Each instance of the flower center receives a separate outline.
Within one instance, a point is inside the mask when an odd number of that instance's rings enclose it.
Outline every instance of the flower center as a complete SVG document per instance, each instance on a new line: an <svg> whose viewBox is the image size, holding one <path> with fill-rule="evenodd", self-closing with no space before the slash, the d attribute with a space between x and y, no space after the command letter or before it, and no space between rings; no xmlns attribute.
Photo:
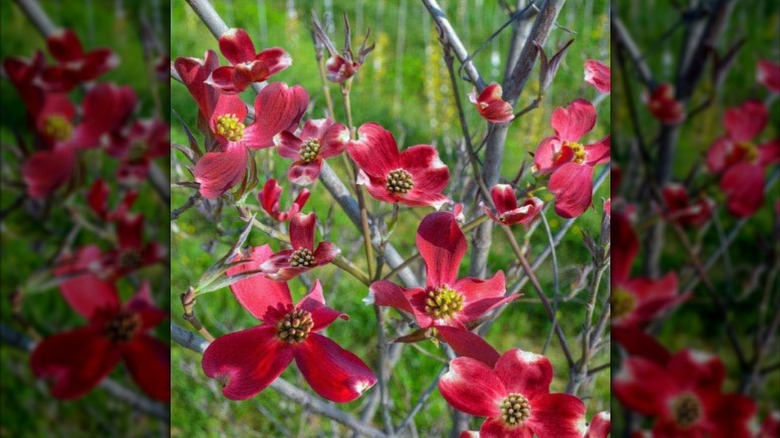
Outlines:
<svg viewBox="0 0 780 438"><path fill-rule="evenodd" d="M131 340L140 330L142 326L142 321L141 317L138 313L125 310L123 310L106 323L104 327L104 333L110 340L114 341L125 342Z"/></svg>
<svg viewBox="0 0 780 438"><path fill-rule="evenodd" d="M395 169L389 173L386 179L386 189L391 192L396 193L405 194L411 190L414 186L414 183L412 179L412 175L407 171L403 169Z"/></svg>
<svg viewBox="0 0 780 438"><path fill-rule="evenodd" d="M586 157L586 153L585 148L581 143L573 142L564 142L563 145L564 147L568 147L572 150L573 154L572 161L581 164L585 161ZM560 156L560 152L556 156L556 160Z"/></svg>
<svg viewBox="0 0 780 438"><path fill-rule="evenodd" d="M295 309L283 317L276 325L277 329L276 335L278 339L291 344L298 344L304 341L308 336L314 325L312 318L311 313L302 309Z"/></svg>
<svg viewBox="0 0 780 438"><path fill-rule="evenodd" d="M289 258L289 261L292 267L311 267L315 265L315 259L313 255L312 251L306 248L299 248L292 253Z"/></svg>
<svg viewBox="0 0 780 438"><path fill-rule="evenodd" d="M299 153L301 160L307 163L314 161L318 156L321 149L321 146L318 139L309 139L304 142L301 146Z"/></svg>
<svg viewBox="0 0 780 438"><path fill-rule="evenodd" d="M635 309L637 302L636 297L625 289L620 287L613 289L610 300L612 319L619 319L630 313Z"/></svg>
<svg viewBox="0 0 780 438"><path fill-rule="evenodd" d="M425 303L425 311L430 316L437 319L446 318L451 316L463 308L464 299L463 295L445 285L446 286L440 286L428 291Z"/></svg>
<svg viewBox="0 0 780 438"><path fill-rule="evenodd" d="M226 114L217 117L216 126L216 133L233 142L237 142L243 138L245 125L240 122L235 114Z"/></svg>
<svg viewBox="0 0 780 438"><path fill-rule="evenodd" d="M144 158L147 154L149 148L146 142L142 141L136 141L131 144L128 150L127 156L130 161L134 162Z"/></svg>
<svg viewBox="0 0 780 438"><path fill-rule="evenodd" d="M72 124L65 118L58 115L54 115L47 117L44 123L44 131L46 135L57 141L64 141L69 139L72 134Z"/></svg>
<svg viewBox="0 0 780 438"><path fill-rule="evenodd" d="M702 416L702 407L697 397L690 393L684 393L675 399L672 403L671 410L676 423L682 428L685 428L690 426L697 422Z"/></svg>
<svg viewBox="0 0 780 438"><path fill-rule="evenodd" d="M527 398L520 394L512 393L502 401L500 409L502 414L501 417L502 421L507 425L512 426L519 426L530 417L531 406Z"/></svg>
<svg viewBox="0 0 780 438"><path fill-rule="evenodd" d="M755 144L746 141L736 142L728 157L728 162L732 164L740 162L745 162L752 163L756 162L759 156L759 151Z"/></svg>
<svg viewBox="0 0 780 438"><path fill-rule="evenodd" d="M138 250L132 249L127 249L121 252L118 262L122 268L133 269L140 266L142 261L141 255Z"/></svg>

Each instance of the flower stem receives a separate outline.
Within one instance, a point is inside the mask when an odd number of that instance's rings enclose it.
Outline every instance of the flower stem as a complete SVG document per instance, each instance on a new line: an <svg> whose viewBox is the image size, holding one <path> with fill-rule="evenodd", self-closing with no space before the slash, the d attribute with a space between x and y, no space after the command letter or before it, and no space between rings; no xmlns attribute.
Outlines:
<svg viewBox="0 0 780 438"><path fill-rule="evenodd" d="M324 68L321 57L317 60L317 64L321 80L322 87L323 93L325 97L328 113L328 117L335 120L335 116L333 107L333 103Z"/></svg>

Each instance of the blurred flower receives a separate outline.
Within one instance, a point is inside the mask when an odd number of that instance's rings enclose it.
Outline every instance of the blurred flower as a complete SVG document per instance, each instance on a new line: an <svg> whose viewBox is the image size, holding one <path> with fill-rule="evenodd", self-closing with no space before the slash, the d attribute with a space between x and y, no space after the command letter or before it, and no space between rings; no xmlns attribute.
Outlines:
<svg viewBox="0 0 780 438"><path fill-rule="evenodd" d="M329 118L326 119L308 120L297 135L285 130L280 134L277 151L282 157L295 160L288 170L288 178L293 183L301 185L309 185L316 181L320 173L324 159L335 157L344 152L347 144L350 140L350 134L348 128L340 123L335 123Z"/></svg>
<svg viewBox="0 0 780 438"><path fill-rule="evenodd" d="M669 84L661 84L653 90L649 97L644 96L645 101L652 116L664 124L674 125L682 122L686 117L682 103L676 100L673 86Z"/></svg>
<svg viewBox="0 0 780 438"><path fill-rule="evenodd" d="M489 85L477 96L477 92L475 88L468 96L470 101L476 106L477 110L482 117L491 123L505 123L514 119L513 108L510 104L502 99L502 89L501 84L493 83Z"/></svg>
<svg viewBox="0 0 780 438"><path fill-rule="evenodd" d="M584 78L585 82L592 86L600 92L605 94L610 93L611 87L611 68L597 60L589 60L585 62L585 74Z"/></svg>
<svg viewBox="0 0 780 438"><path fill-rule="evenodd" d="M505 279L503 271L498 271L491 279L485 280L469 277L458 279L458 269L467 249L467 240L452 212L435 212L426 216L421 222L417 231L416 243L425 265L427 275L425 288L405 288L386 280L377 281L370 285L368 301L380 306L389 306L413 315L421 329L415 334L395 340L398 342L413 342L429 338L434 339L439 338L449 344L458 355L476 358L492 366L498 358L498 353L480 337L469 331L469 325L476 322L490 311L521 296L516 294L506 297Z"/></svg>
<svg viewBox="0 0 780 438"><path fill-rule="evenodd" d="M84 327L53 335L42 340L31 354L30 363L33 373L39 378L49 378L55 381L50 391L53 396L62 399L73 399L81 397L97 385L117 366L120 361L124 361L133 378L142 390L151 397L166 402L170 401L170 352L168 346L146 333L167 318L167 313L153 305L148 283L143 283L136 295L122 306L114 284L95 280L90 288L67 294L66 299L73 309L90 322Z"/></svg>
<svg viewBox="0 0 780 438"><path fill-rule="evenodd" d="M757 78L758 82L767 88L771 92L776 93L780 93L780 63L775 63L769 60L759 60L758 65Z"/></svg>
<svg viewBox="0 0 780 438"><path fill-rule="evenodd" d="M103 221L114 221L127 216L130 209L134 203L138 195L137 191L133 190L129 190L124 196L117 208L114 211L108 212L108 200L110 193L109 185L105 180L98 178L89 189L86 196L88 204L94 213Z"/></svg>
<svg viewBox="0 0 780 438"><path fill-rule="evenodd" d="M704 196L699 196L695 202L691 202L686 189L683 185L675 183L669 183L662 189L662 194L666 207L667 211L665 219L671 221L683 226L697 226L701 225L710 219L715 208L715 203L711 198Z"/></svg>
<svg viewBox="0 0 780 438"><path fill-rule="evenodd" d="M117 177L121 182L138 183L146 179L152 162L156 158L170 155L170 142L169 125L160 119L136 120L132 125L112 136L107 152L109 155L122 160L117 170Z"/></svg>
<svg viewBox="0 0 780 438"><path fill-rule="evenodd" d="M231 28L219 37L220 51L232 65L217 67L206 80L207 84L212 85L222 93L233 94L240 93L253 83L265 81L275 74L287 68L292 64L292 60L287 52L280 48L276 47L264 50L258 54L247 32L243 29Z"/></svg>
<svg viewBox="0 0 780 438"><path fill-rule="evenodd" d="M92 81L106 72L114 68L119 64L119 60L113 51L107 48L99 48L85 53L78 37L72 30L66 29L50 35L47 39L48 49L52 56L58 61L57 65L44 68L40 76L40 83L45 90L59 92L67 92L83 82Z"/></svg>
<svg viewBox="0 0 780 438"><path fill-rule="evenodd" d="M470 415L487 418L480 428L480 437L530 437L535 435L540 438L582 438L585 431L585 406L580 399L570 394L550 393L549 388L553 378L553 368L546 357L517 349L510 349L500 357L493 367L471 358L459 357L451 360L448 372L441 377L438 387L443 397L453 408Z"/></svg>
<svg viewBox="0 0 780 438"><path fill-rule="evenodd" d="M757 438L775 438L780 436L780 411L775 410L767 413L761 426L761 430L757 436Z"/></svg>
<svg viewBox="0 0 780 438"><path fill-rule="evenodd" d="M610 433L611 419L610 412L603 411L596 414L593 418L584 437L582 438L607 438Z"/></svg>
<svg viewBox="0 0 780 438"><path fill-rule="evenodd" d="M116 248L103 255L103 265L108 275L118 278L136 270L158 263L164 260L167 254L165 246L158 242L154 241L144 243L143 239L145 218L143 214L126 214L117 218L116 223L116 232L118 244Z"/></svg>
<svg viewBox="0 0 780 438"><path fill-rule="evenodd" d="M539 174L551 174L548 189L556 196L555 211L560 217L569 218L580 216L590 205L592 197L592 179L594 166L610 162L610 140L609 135L595 144L582 145L579 140L595 126L596 118L596 110L588 100L577 99L566 107L556 108L551 117L551 124L556 134L541 140L534 157L535 171Z"/></svg>
<svg viewBox="0 0 780 438"><path fill-rule="evenodd" d="M340 254L340 249L330 242L321 242L314 248L316 216L313 211L307 215L300 213L295 214L290 221L290 241L292 248L275 253L262 263L260 267L265 273L267 277L276 281L286 282L311 269L331 263Z"/></svg>
<svg viewBox="0 0 780 438"><path fill-rule="evenodd" d="M67 101L68 97L63 93L45 92L41 87L38 80L40 74L45 66L45 60L42 52L39 50L34 53L33 57L29 59L18 57L10 57L3 59L3 67L8 77L8 79L22 98L22 102L25 104L32 120L36 120L40 111L42 108L46 99L57 99Z"/></svg>
<svg viewBox="0 0 780 438"><path fill-rule="evenodd" d="M211 343L204 353L202 360L203 371L207 376L220 380L223 384L222 392L228 399L243 400L257 395L275 380L294 359L303 376L315 392L326 399L339 403L351 402L376 383L377 379L367 365L355 355L319 333L339 318L348 319L347 315L326 306L319 280L315 281L313 288L297 305L293 304L287 283L271 281L260 274L233 283L230 288L236 298L246 310L263 322L259 326L222 336ZM232 262L249 261L227 271L228 276L257 269L271 257L271 249L266 245L252 248L248 256L239 256Z"/></svg>
<svg viewBox="0 0 780 438"><path fill-rule="evenodd" d="M530 197L524 200L522 204L518 206L516 197L512 186L507 184L497 184L492 188L490 193L497 210L495 214L488 206L483 203L480 204L484 211L493 221L506 225L522 224L527 225L531 223L536 217L544 203L538 198L534 197Z"/></svg>
<svg viewBox="0 0 780 438"><path fill-rule="evenodd" d="M262 190L258 194L259 201L264 210L274 219L282 222L287 221L301 211L310 195L310 191L304 188L298 195L288 211L282 212L280 209L279 200L283 189L282 186L278 185L275 179L271 178L265 184Z"/></svg>
<svg viewBox="0 0 780 438"><path fill-rule="evenodd" d="M348 143L346 151L359 168L357 179L358 184L365 185L369 193L379 201L391 203L400 203L412 206L432 206L437 209L450 200L440 193L449 181L449 171L446 165L440 160L436 149L429 145L419 145L411 147L399 153L398 147L392 134L377 123L365 123L358 129L359 139Z"/></svg>
<svg viewBox="0 0 780 438"><path fill-rule="evenodd" d="M340 53L335 47L333 43L322 28L316 17L313 17L314 34L315 42L319 42L328 52L330 56L326 63L327 79L332 82L341 83L354 76L360 68L368 55L374 48L374 44L367 46L368 40L370 36L370 27L367 31L363 42L358 52L357 59L351 48L351 32L349 23L345 12L344 16L345 32L345 43L344 48Z"/></svg>

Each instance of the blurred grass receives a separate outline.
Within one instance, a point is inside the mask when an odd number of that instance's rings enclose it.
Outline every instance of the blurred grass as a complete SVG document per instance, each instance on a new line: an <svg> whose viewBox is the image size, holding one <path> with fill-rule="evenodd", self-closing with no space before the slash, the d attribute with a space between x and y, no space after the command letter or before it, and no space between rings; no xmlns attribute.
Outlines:
<svg viewBox="0 0 780 438"><path fill-rule="evenodd" d="M99 388L79 400L65 403L52 399L44 382L36 381L29 369L28 355L3 345L0 351L0 398L3 408L1 436L147 436L165 432L167 426L138 413ZM79 36L85 49L109 46L117 53L121 61L119 67L103 76L100 81L133 86L139 99L138 115L149 118L153 111L149 77L138 32L139 15L142 11L152 23L162 26L159 38L167 35L169 2L165 0L153 2L160 8L156 12L147 5L134 2L78 2L78 7L70 7L66 2L47 0L40 4L56 25L73 29ZM45 224L38 222L23 207L5 217L0 225L2 240L2 260L0 316L3 322L19 329L11 320L9 298L12 292L27 285L28 279L54 255L73 224L66 212L54 208ZM84 320L67 306L55 288L26 294L22 312L29 322L45 336L84 325ZM46 51L45 41L17 7L10 0L2 0L0 46L2 58L10 56L30 57L35 49ZM27 120L21 98L7 81L2 81L0 100L3 109L0 140L4 144L15 144L14 130L21 131L25 143L32 138L25 132ZM155 234L146 233L146 239L169 242L167 206L149 185L142 187L133 211L144 212ZM21 164L4 146L1 151L3 188L0 204L4 211L23 191L12 184L21 181ZM156 265L140 272L139 277L150 281L157 306L169 309L170 277L166 268ZM81 156L91 178L101 176L113 186L116 161L99 151L89 151ZM93 180L89 179L61 202L78 205L86 211L84 193ZM141 392L121 364L110 376L134 392ZM83 230L74 243L75 247L97 242L104 250L112 247ZM118 284L123 301L136 292L126 279ZM154 333L167 343L170 330L164 322ZM163 102L167 102L168 87L158 86ZM73 102L81 102L83 91L72 92ZM118 203L118 195L113 193L109 202L112 207Z"/></svg>
<svg viewBox="0 0 780 438"><path fill-rule="evenodd" d="M353 83L352 102L355 124L376 121L394 133L401 148L420 143L435 144L444 161L450 166L458 159L454 141L460 133L450 85L433 24L421 3L411 1L356 2L335 0L331 16L335 16L337 46L344 40L340 17L343 10L350 16L355 43L368 25L378 48L370 55ZM270 389L244 403L224 399L217 381L206 378L201 369L199 355L176 346L172 350L173 371L172 436L279 436L289 431L298 436L343 436L343 429L324 418L308 414ZM590 58L606 60L609 46L607 1L591 0L579 4L569 3L564 7L558 24L576 32L575 41L541 107L514 123L508 138L502 176L511 180L542 138L552 133L548 120L553 109L579 97L593 99L597 93L583 82L583 63ZM293 57L293 65L273 79L306 87L313 101L310 117L323 117L325 105L308 28L312 2L271 1L214 3L229 26L246 28L258 49L280 45ZM172 301L225 253L243 225L234 212L226 211L219 228L192 209L172 224ZM313 272L322 282L329 305L350 314L350 320L329 327L327 335L374 366L376 346L373 310L361 303L368 289L330 265ZM529 285L521 290L526 296L504 312L486 337L500 351L516 347L539 353L552 327ZM444 353L429 343L418 344L428 355L407 346L391 377L392 417L397 425L443 366ZM469 50L475 50L507 17L494 2L464 0L441 2ZM576 275L573 269L590 261L581 236L582 229L598 233L602 199L609 197L608 181L594 198L595 209L584 213L558 248L562 294L568 293ZM217 336L258 324L225 289L199 297L196 311L201 321ZM173 4L172 56L203 56L205 49L219 50L215 39L184 1ZM315 211L322 224L329 217L329 224L317 237L338 243L347 257L364 266L362 248L343 246L356 238L356 229L337 208L318 182L305 209ZM414 421L421 436L443 436L450 428L449 408L436 390ZM507 54L511 30L506 30L474 60L487 81L501 81L504 66L498 62ZM413 253L415 228L427 209L404 209L390 241L404 256ZM291 185L285 181L288 163L267 150L257 153L262 183L272 175L284 184L283 208L289 204ZM581 296L559 307L559 315L575 355L580 351L576 335L585 312ZM172 107L192 129L196 126L196 108L182 84L172 84ZM609 405L609 372L600 373L591 394L586 400L589 417ZM495 234L489 265L491 270L507 269L515 258L502 233ZM555 338L546 352L556 369L553 391L562 391L568 378L566 363ZM598 107L600 121L586 140L597 141L609 132L610 108L606 102ZM530 252L535 258L548 243L542 226L530 240ZM552 294L552 264L549 258L537 272L544 288ZM464 98L472 133L483 133L486 125ZM534 100L537 88L535 72L518 104L519 109ZM565 30L555 29L546 48L549 52L572 37ZM173 188L173 209L183 204L192 193L189 189ZM309 389L293 365L282 376L299 386ZM330 86L338 120L344 120L338 87ZM188 144L183 130L176 124L171 135L173 143ZM280 246L254 231L248 243ZM290 282L295 300L306 293L300 281ZM554 234L563 221L551 212L547 215ZM342 408L355 414L367 396ZM388 207L372 201L369 206L373 212L389 212ZM344 177L342 163L337 159L328 162ZM315 11L327 23L326 11L318 1ZM608 362L608 351L594 360L593 366ZM174 322L187 326L174 305ZM461 276L468 272L468 256L461 267ZM249 102L254 97L250 90L242 96ZM176 159L184 165L187 159L177 152ZM462 97L471 89L461 83ZM477 214L472 206L467 206L469 217ZM471 429L478 428L480 421L474 420ZM262 211L257 218L268 221ZM388 334L391 338L407 330ZM179 179L192 180L187 173Z"/></svg>

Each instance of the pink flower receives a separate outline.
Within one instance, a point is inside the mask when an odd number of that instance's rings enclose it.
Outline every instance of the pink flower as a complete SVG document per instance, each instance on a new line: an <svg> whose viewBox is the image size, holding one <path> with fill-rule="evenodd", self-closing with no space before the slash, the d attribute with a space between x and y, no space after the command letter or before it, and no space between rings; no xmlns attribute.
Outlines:
<svg viewBox="0 0 780 438"><path fill-rule="evenodd" d="M507 437L528 438L535 435L540 438L582 438L585 431L585 406L579 398L568 394L550 392L549 388L553 378L553 368L546 357L512 348L502 355L493 367L466 356L455 358L450 363L449 370L439 381L439 389L443 397L453 408L470 415L487 418L480 428L480 437Z"/></svg>
<svg viewBox="0 0 780 438"><path fill-rule="evenodd" d="M500 84L494 83L489 85L477 96L475 88L469 95L469 100L476 106L477 110L482 117L491 123L505 123L514 119L513 107L507 102L502 99L503 90Z"/></svg>
<svg viewBox="0 0 780 438"><path fill-rule="evenodd" d="M761 145L757 145L752 141L765 128L769 117L767 108L759 101L749 100L742 105L726 111L723 121L726 131L726 135L717 139L707 152L706 163L709 170L714 173L721 174L720 186L727 199L727 210L736 216L743 217L751 216L760 208L764 200L764 168L780 160L780 138L773 139Z"/></svg>
<svg viewBox="0 0 780 438"><path fill-rule="evenodd" d="M132 299L122 306L115 285L94 279L89 288L64 294L69 306L89 321L86 326L47 337L37 345L30 358L31 369L38 378L49 378L55 382L50 389L52 396L61 399L77 399L99 384L120 362L124 361L133 378L142 390L154 399L170 402L170 351L167 345L147 333L167 317L167 313L155 307L152 300L148 283L144 283Z"/></svg>
<svg viewBox="0 0 780 438"><path fill-rule="evenodd" d="M146 120L138 120L126 129L113 135L107 153L111 156L122 160L116 174L120 181L131 183L139 183L146 179L153 160L170 154L170 144L169 125L160 119L150 119Z"/></svg>
<svg viewBox="0 0 780 438"><path fill-rule="evenodd" d="M290 241L292 248L274 253L271 257L264 261L260 267L265 272L267 277L276 281L286 282L311 269L331 263L340 253L340 249L330 242L321 242L314 248L316 216L313 212L307 215L300 213L295 214L290 221Z"/></svg>
<svg viewBox="0 0 780 438"><path fill-rule="evenodd" d="M307 121L298 135L285 131L281 133L277 151L282 157L295 160L288 170L288 177L291 182L301 185L313 184L317 179L320 173L324 159L335 157L344 152L347 144L350 140L350 134L348 128L340 123L334 123L330 118Z"/></svg>
<svg viewBox="0 0 780 438"><path fill-rule="evenodd" d="M512 186L507 184L496 184L491 190L491 196L498 212L495 213L482 202L481 205L487 215L495 222L506 225L522 224L527 225L533 221L543 206L543 202L538 198L534 197L529 197L519 206Z"/></svg>
<svg viewBox="0 0 780 438"><path fill-rule="evenodd" d="M596 111L591 103L583 99L577 99L565 108L558 108L552 113L551 124L556 134L546 138L540 143L534 157L536 172L540 174L551 174L548 188L556 197L555 211L560 217L569 218L580 216L590 205L592 198L592 181L594 166L609 162L610 156L610 136L605 138L594 144L584 145L578 141L594 128L596 120Z"/></svg>
<svg viewBox="0 0 780 438"><path fill-rule="evenodd" d="M41 73L40 80L41 85L48 91L67 92L82 82L91 81L117 66L119 62L118 57L109 48L99 48L85 53L77 35L72 31L68 29L56 32L47 38L48 49L52 56L58 61L58 65L45 68Z"/></svg>
<svg viewBox="0 0 780 438"><path fill-rule="evenodd" d="M701 225L710 219L715 208L715 202L710 198L700 195L694 203L689 198L687 190L681 184L671 183L663 188L662 195L668 211L666 219L684 226L697 226Z"/></svg>
<svg viewBox="0 0 780 438"><path fill-rule="evenodd" d="M767 60L759 60L758 65L757 78L758 82L765 86L770 92L776 93L780 93L780 64Z"/></svg>
<svg viewBox="0 0 780 438"><path fill-rule="evenodd" d="M596 414L593 418L584 437L582 438L606 438L610 435L611 419L610 412L603 411Z"/></svg>
<svg viewBox="0 0 780 438"><path fill-rule="evenodd" d="M348 143L347 152L360 169L358 173L358 184L365 185L369 193L378 200L390 203L400 203L412 206L432 206L437 209L450 200L440 193L448 183L449 172L445 164L441 161L435 148L429 145L421 145L413 146L399 153L398 147L392 134L376 123L365 123L358 129L359 139Z"/></svg>
<svg viewBox="0 0 780 438"><path fill-rule="evenodd" d="M200 183L200 194L207 199L216 199L242 180L250 157L247 149L260 149L274 146L274 137L283 131L294 129L305 112L309 101L308 93L300 86L289 87L283 83L271 83L259 92L255 99L255 121L247 127L243 124L248 112L242 100L237 95L221 95L208 119L209 128L219 142L218 150L206 153L197 163L194 172L196 182Z"/></svg>
<svg viewBox="0 0 780 438"><path fill-rule="evenodd" d="M208 376L220 380L223 384L222 392L228 399L243 400L255 396L273 382L293 360L307 381L317 394L331 401L342 403L353 401L376 383L377 379L365 363L355 355L319 333L326 328L338 318L348 319L347 315L326 306L319 280L315 281L313 288L297 305L293 305L290 291L286 283L276 282L259 275L236 282L229 287L240 304L262 323L258 326L219 337L207 347L202 359L203 372ZM271 255L271 249L265 245L253 248L247 256L235 258L233 262L245 260L249 262L228 270L227 274L232 275L251 270L257 270Z"/></svg>
<svg viewBox="0 0 780 438"><path fill-rule="evenodd" d="M504 271L498 271L491 279L483 280L469 277L458 279L458 269L467 249L467 241L452 212L435 212L426 216L421 222L417 231L416 243L425 265L427 275L425 287L407 289L386 280L376 281L370 286L368 301L380 306L389 306L413 315L421 329L415 336L408 337L409 341L423 340L425 336L445 341L460 355L476 358L492 366L498 358L498 353L480 337L469 331L477 325L485 314L502 305L518 298L520 294L506 296Z"/></svg>
<svg viewBox="0 0 780 438"><path fill-rule="evenodd" d="M310 195L310 191L304 188L298 195L288 211L282 212L280 208L279 201L283 188L277 184L276 180L272 178L265 182L263 190L258 193L258 199L264 210L275 220L283 222L287 221L301 211Z"/></svg>
<svg viewBox="0 0 780 438"><path fill-rule="evenodd" d="M675 99L675 92L673 86L669 84L662 84L655 88L646 100L649 110L653 117L665 124L673 125L682 122L686 117L683 106L680 102Z"/></svg>
<svg viewBox="0 0 780 438"><path fill-rule="evenodd" d="M248 34L244 29L233 28L228 30L219 37L219 43L220 51L232 65L217 67L206 80L206 84L212 85L222 93L231 94L240 93L253 83L265 81L275 74L289 67L292 63L290 56L282 49L277 47L264 50L259 53L255 53L255 47Z"/></svg>
<svg viewBox="0 0 780 438"><path fill-rule="evenodd" d="M605 94L610 93L611 85L611 68L597 60L590 59L585 64L585 76L584 78L585 82L592 86L600 92Z"/></svg>

